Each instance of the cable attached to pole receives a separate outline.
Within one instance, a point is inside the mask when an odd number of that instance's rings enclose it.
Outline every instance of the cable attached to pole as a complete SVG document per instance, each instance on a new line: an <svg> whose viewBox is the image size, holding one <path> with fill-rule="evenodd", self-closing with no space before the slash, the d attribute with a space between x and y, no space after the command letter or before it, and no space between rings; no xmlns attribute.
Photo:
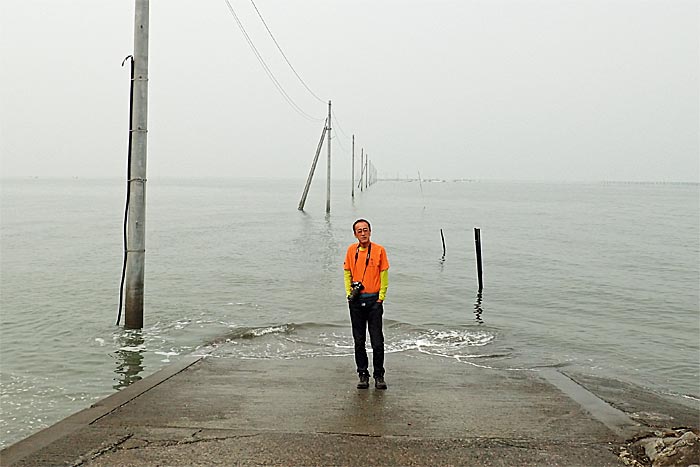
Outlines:
<svg viewBox="0 0 700 467"><path fill-rule="evenodd" d="M123 296L128 253L128 218L130 199L131 171L132 138L133 130L133 105L134 83L134 59L133 55L128 55L122 63L123 67L127 60L131 60L130 85L129 123L128 151L127 160L127 177L126 198L123 223L123 263L119 294L119 303L118 314L116 323L117 327L120 323L123 304Z"/></svg>

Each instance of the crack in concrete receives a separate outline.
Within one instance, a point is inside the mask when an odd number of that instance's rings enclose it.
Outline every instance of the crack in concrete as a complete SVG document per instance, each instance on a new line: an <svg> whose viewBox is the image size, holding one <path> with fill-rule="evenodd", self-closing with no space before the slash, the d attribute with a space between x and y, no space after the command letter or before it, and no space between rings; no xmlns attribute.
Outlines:
<svg viewBox="0 0 700 467"><path fill-rule="evenodd" d="M148 439L140 438L134 438L145 443L145 445L137 446L123 446L118 449L131 450L143 449L153 447L155 448L160 447L170 447L174 446L195 444L209 442L222 441L236 439L249 438L259 436L259 434L250 434L240 435L222 436L202 438L195 439L194 436L203 431L204 430L199 430L193 434L192 437L188 439L149 441Z"/></svg>
<svg viewBox="0 0 700 467"><path fill-rule="evenodd" d="M377 434L366 433L344 432L322 431L317 431L314 433L319 434L340 435L358 437L373 437L380 438L384 436Z"/></svg>
<svg viewBox="0 0 700 467"><path fill-rule="evenodd" d="M125 442L133 437L133 432L121 437L114 442L108 445L96 450L92 451L85 455L80 457L69 466L71 467L78 467L82 465L87 461L90 461L95 459L110 451L116 451Z"/></svg>

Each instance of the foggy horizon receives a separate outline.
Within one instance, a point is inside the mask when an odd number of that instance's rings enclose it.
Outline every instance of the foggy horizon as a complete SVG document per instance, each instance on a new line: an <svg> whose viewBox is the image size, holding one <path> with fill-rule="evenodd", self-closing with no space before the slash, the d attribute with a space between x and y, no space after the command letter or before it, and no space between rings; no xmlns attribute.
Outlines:
<svg viewBox="0 0 700 467"><path fill-rule="evenodd" d="M408 178L489 181L624 182L700 183L700 1L684 0L639 2L534 0L409 2L340 2L313 0L297 4L275 0L213 0L193 6L180 0L150 3L148 131L148 179L187 178L266 178L306 180L322 130L328 100L332 100L332 180L350 180L351 136L355 135L356 168L363 148L381 179ZM0 178L124 179L128 141L129 67L121 62L133 52L134 2L52 1L7 2L0 7L0 38L3 45L0 102ZM258 61L229 9L230 4L257 50L293 105L281 94ZM318 184L327 175L325 141L313 181ZM303 82L297 78L269 35L265 23Z"/></svg>

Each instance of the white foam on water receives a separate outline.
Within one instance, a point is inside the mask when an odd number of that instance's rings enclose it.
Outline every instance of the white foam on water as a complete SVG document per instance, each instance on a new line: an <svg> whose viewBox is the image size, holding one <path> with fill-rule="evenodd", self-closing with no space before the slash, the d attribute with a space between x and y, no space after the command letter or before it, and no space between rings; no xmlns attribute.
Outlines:
<svg viewBox="0 0 700 467"><path fill-rule="evenodd" d="M280 326L273 326L265 328L254 329L250 331L251 335L258 337L263 336L268 334L281 333L286 332L288 328L287 324Z"/></svg>
<svg viewBox="0 0 700 467"><path fill-rule="evenodd" d="M145 344L139 344L141 345L133 346L124 346L119 348L118 350L130 352L142 352L146 350L146 348Z"/></svg>

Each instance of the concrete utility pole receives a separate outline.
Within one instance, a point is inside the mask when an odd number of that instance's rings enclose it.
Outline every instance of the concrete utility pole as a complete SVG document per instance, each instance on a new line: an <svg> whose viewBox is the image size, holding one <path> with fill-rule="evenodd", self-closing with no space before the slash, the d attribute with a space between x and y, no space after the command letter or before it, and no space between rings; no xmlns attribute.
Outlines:
<svg viewBox="0 0 700 467"><path fill-rule="evenodd" d="M364 170L365 174L365 188L368 188L369 184L369 180L368 163L368 155L366 155L365 158L365 166Z"/></svg>
<svg viewBox="0 0 700 467"><path fill-rule="evenodd" d="M305 203L312 180L323 143L325 135L327 131L327 125L325 122L324 125L321 137L312 164L303 193L298 206L298 210L303 211Z"/></svg>
<svg viewBox="0 0 700 467"><path fill-rule="evenodd" d="M352 187L351 192L351 196L354 200L354 182L355 152L355 138L353 133L352 138L352 170L351 187Z"/></svg>
<svg viewBox="0 0 700 467"><path fill-rule="evenodd" d="M361 193L364 189L364 184L363 180L364 174L364 148L361 148L360 172L359 182L359 186Z"/></svg>
<svg viewBox="0 0 700 467"><path fill-rule="evenodd" d="M331 102L329 99L328 104L327 132L328 134L327 146L328 150L327 171L327 192L326 213L330 213L331 208L330 206L331 184Z"/></svg>
<svg viewBox="0 0 700 467"><path fill-rule="evenodd" d="M144 276L145 248L145 213L147 142L148 65L149 7L149 0L135 0L134 49L133 59L134 67L133 100L132 119L133 125L131 137L132 141L131 168L129 175L129 191L127 247L127 261L125 287L125 328L138 329L143 328Z"/></svg>

